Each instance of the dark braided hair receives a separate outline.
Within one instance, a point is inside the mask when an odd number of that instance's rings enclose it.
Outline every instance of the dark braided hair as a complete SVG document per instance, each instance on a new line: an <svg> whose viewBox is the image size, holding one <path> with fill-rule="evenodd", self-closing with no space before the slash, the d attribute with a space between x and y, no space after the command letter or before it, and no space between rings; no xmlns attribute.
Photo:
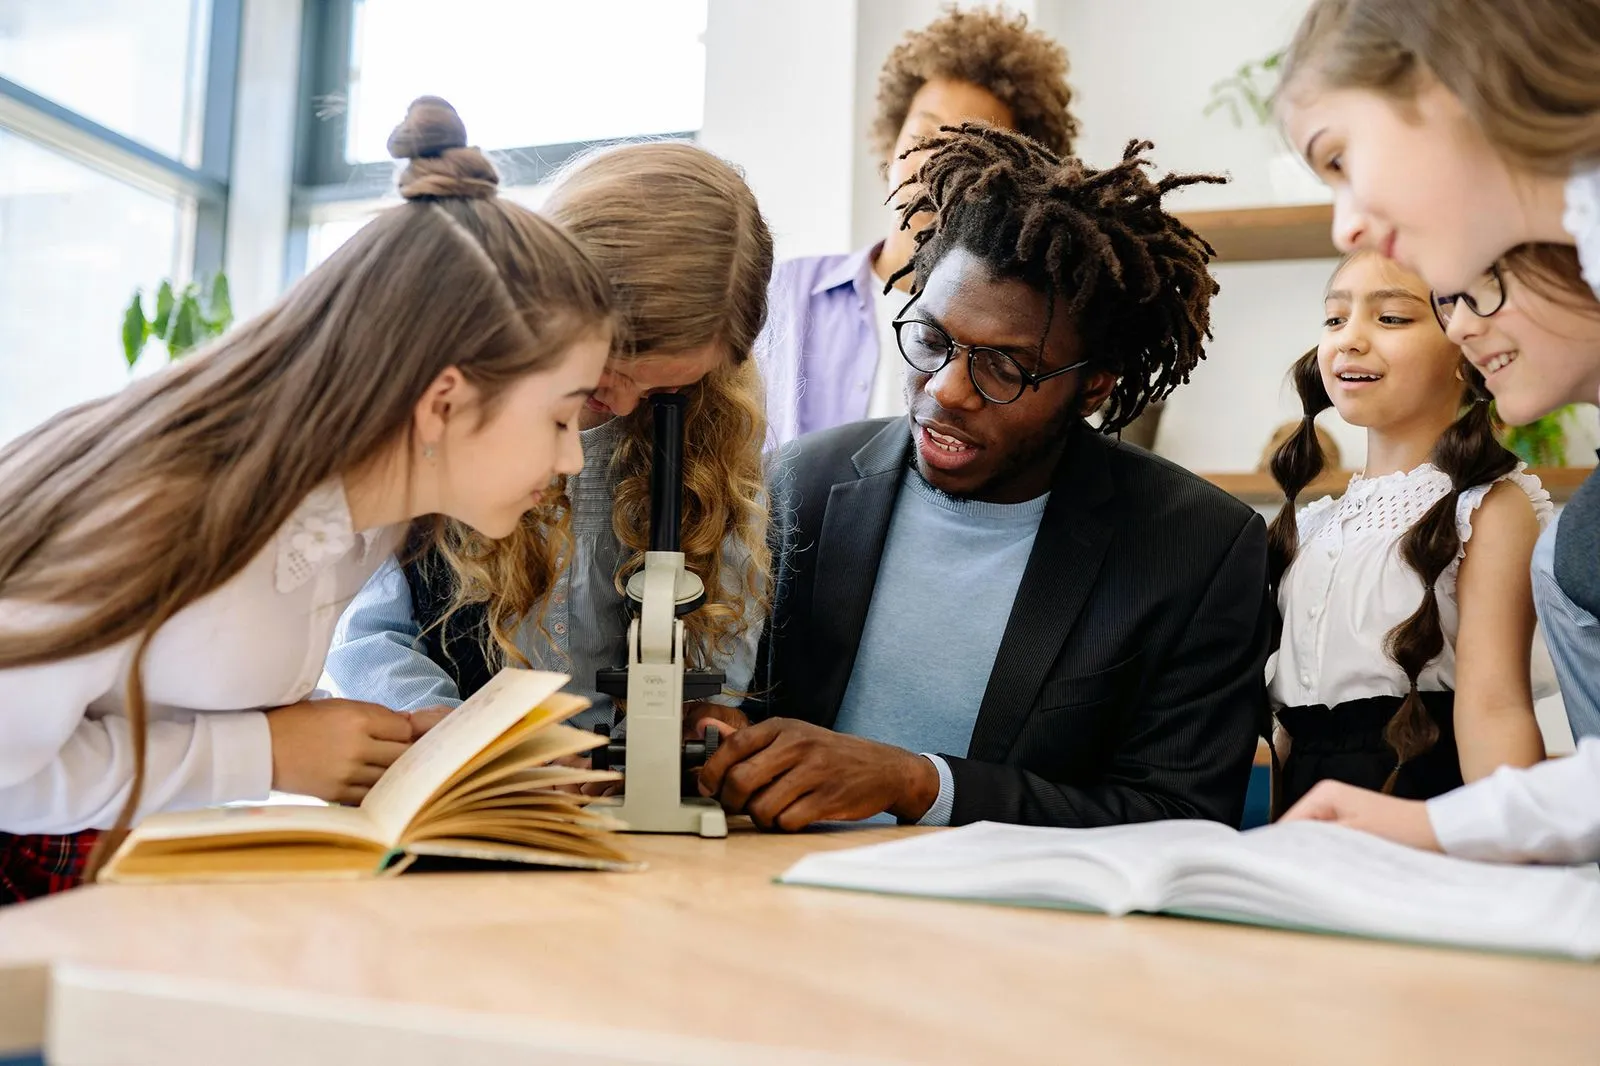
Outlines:
<svg viewBox="0 0 1600 1066"><path fill-rule="evenodd" d="M1226 182L1219 176L1170 174L1157 181L1147 176L1149 141L1130 141L1119 164L1099 171L1074 158L1062 158L1022 134L970 121L920 142L912 151L931 150L912 181L917 190L900 208L902 228L910 228L912 216L930 212L935 220L917 233L914 257L889 282L913 273L913 291L920 291L935 266L952 248L963 248L987 263L997 276L1018 278L1049 295L1052 316L1059 296L1076 326L1088 357L1119 379L1103 410L1102 432L1115 433L1130 424L1149 404L1168 397L1204 358L1204 342L1210 338L1209 301L1219 288L1207 267L1215 252L1205 240L1162 207L1162 198L1173 190L1194 184Z"/></svg>
<svg viewBox="0 0 1600 1066"><path fill-rule="evenodd" d="M1463 358L1460 362L1465 409L1437 440L1429 461L1451 480L1451 491L1434 504L1402 538L1399 547L1402 558L1421 578L1425 591L1417 610L1387 633L1384 650L1409 678L1409 692L1385 729L1385 739L1396 754L1396 765L1382 789L1392 793L1402 765L1432 748L1439 738L1438 726L1428 714L1418 691L1418 676L1443 651L1444 641L1436 585L1443 572L1457 557L1462 547L1456 516L1460 494L1473 487L1490 484L1518 468L1519 459L1502 445L1494 429L1488 395L1481 375ZM1269 528L1270 573L1274 597L1299 548L1295 498L1322 472L1324 458L1315 433L1315 416L1332 406L1321 375L1316 348L1297 359L1291 374L1305 414L1298 430L1272 457L1272 474L1285 493L1285 502Z"/></svg>
<svg viewBox="0 0 1600 1066"><path fill-rule="evenodd" d="M1282 579L1298 552L1298 524L1296 510L1298 497L1323 471L1326 459L1316 433L1315 418L1333 405L1321 377L1317 348L1313 347L1293 363L1290 375L1302 405L1302 420L1296 432L1287 439L1272 456L1270 466L1273 477L1285 495L1285 502L1268 528L1269 579L1272 590L1275 596Z"/></svg>

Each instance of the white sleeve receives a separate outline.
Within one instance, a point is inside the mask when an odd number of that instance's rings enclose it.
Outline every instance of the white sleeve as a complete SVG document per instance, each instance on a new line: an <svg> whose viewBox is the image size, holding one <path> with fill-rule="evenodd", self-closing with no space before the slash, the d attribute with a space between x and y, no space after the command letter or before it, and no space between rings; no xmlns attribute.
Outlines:
<svg viewBox="0 0 1600 1066"><path fill-rule="evenodd" d="M127 797L133 778L133 737L126 717L89 713L88 706L120 684L129 643L74 659L0 671L0 831L19 834L64 833L112 826ZM146 781L139 813L198 807L231 801L265 799L271 785L271 742L263 712L231 712L152 722L147 733Z"/></svg>
<svg viewBox="0 0 1600 1066"><path fill-rule="evenodd" d="M1583 277L1600 299L1600 167L1587 166L1574 170L1565 186L1565 208L1563 216L1563 225L1574 239Z"/></svg>
<svg viewBox="0 0 1600 1066"><path fill-rule="evenodd" d="M1573 755L1547 761L1528 768L1503 767L1490 776L1429 801L1427 809L1434 831L1444 852L1468 859L1512 862L1580 863L1600 860L1600 738L1585 738Z"/></svg>

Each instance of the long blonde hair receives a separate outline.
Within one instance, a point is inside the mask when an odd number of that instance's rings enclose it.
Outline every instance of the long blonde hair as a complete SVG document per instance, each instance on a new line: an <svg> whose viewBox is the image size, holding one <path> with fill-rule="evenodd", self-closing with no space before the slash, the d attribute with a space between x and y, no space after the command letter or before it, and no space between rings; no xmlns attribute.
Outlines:
<svg viewBox="0 0 1600 1066"><path fill-rule="evenodd" d="M766 611L769 557L761 448L766 431L763 389L751 350L764 322L773 256L772 238L749 187L733 167L709 152L685 143L651 143L602 150L574 161L557 181L545 207L599 263L615 288L618 318L614 359L689 352L713 344L725 352L725 363L686 391L682 545L687 565L707 586L707 604L685 618L689 661L699 667L730 645ZM546 595L570 557L570 502L563 494L548 510L531 513L513 536L492 544L454 523L436 541L461 579L449 614L473 603L486 606L489 661L525 662L514 636L525 619L542 613ZM652 409L644 402L629 416L611 463L619 481L614 500L612 527L629 556L616 574L618 587L642 564L648 541ZM732 536L748 559L741 573L729 573L722 546Z"/></svg>
<svg viewBox="0 0 1600 1066"><path fill-rule="evenodd" d="M1308 82L1330 89L1356 88L1376 91L1403 102L1411 99L1430 74L1456 95L1496 149L1516 167L1564 177L1576 164L1600 161L1600 78L1595 75L1600 49L1600 0L1315 0L1302 20L1283 63L1282 87L1290 96Z"/></svg>
<svg viewBox="0 0 1600 1066"><path fill-rule="evenodd" d="M390 139L391 153L410 161L399 186L410 202L382 213L267 311L187 359L103 399L69 409L0 451L0 600L64 607L60 622L2 634L0 670L71 658L134 640L125 698L134 744L134 782L107 844L125 832L143 791L146 713L141 664L150 640L168 620L242 571L318 484L393 455L411 455L413 409L438 374L453 365L480 390L487 419L509 383L553 365L576 339L610 328L611 291L603 272L558 226L494 194L497 176L445 101L423 97Z"/></svg>

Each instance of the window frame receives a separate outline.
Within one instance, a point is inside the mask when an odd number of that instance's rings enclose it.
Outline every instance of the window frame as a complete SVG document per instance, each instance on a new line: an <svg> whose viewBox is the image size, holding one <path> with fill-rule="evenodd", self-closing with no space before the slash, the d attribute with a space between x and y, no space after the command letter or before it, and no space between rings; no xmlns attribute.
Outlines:
<svg viewBox="0 0 1600 1066"><path fill-rule="evenodd" d="M355 203L373 204L395 196L395 168L392 162L351 163L344 157L347 142L350 60L354 43L356 0L306 0L302 28L300 91L285 284L291 283L305 273L309 228ZM505 187L542 184L573 158L596 148L620 144L698 140L698 129L554 144L516 146L489 151Z"/></svg>
<svg viewBox="0 0 1600 1066"><path fill-rule="evenodd" d="M195 211L191 274L198 279L213 276L222 269L226 250L226 229L244 0L213 0L205 34L206 74L201 90L203 102L198 168L133 139L16 82L0 76L0 128L116 180L151 193L193 203Z"/></svg>

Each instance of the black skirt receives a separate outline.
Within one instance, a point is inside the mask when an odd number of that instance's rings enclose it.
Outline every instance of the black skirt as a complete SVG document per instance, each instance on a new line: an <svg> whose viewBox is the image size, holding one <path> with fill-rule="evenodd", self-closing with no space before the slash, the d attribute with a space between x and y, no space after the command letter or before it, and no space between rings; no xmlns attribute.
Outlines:
<svg viewBox="0 0 1600 1066"><path fill-rule="evenodd" d="M1400 696L1381 696L1347 702L1332 708L1323 705L1282 708L1276 716L1291 738L1290 755L1280 768L1275 814L1286 811L1321 780L1332 779L1372 790L1380 790L1396 767L1397 757L1382 733L1403 702ZM1420 694L1428 714L1439 727L1439 739L1433 748L1402 765L1392 794L1406 799L1429 799L1463 785L1453 723L1453 692L1424 692Z"/></svg>

